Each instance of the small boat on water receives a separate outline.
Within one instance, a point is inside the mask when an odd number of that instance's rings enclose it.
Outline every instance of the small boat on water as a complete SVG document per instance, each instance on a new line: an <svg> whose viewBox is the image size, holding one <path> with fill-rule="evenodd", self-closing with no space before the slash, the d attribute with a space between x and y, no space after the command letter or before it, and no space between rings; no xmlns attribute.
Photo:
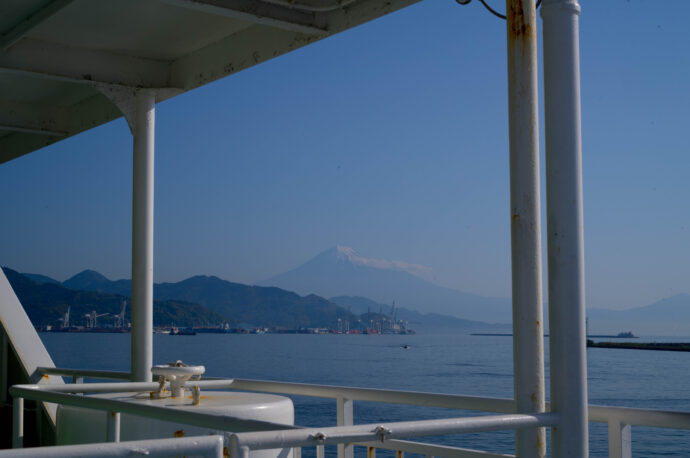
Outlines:
<svg viewBox="0 0 690 458"><path fill-rule="evenodd" d="M618 333L616 337L619 338L638 338L630 331L626 331L628 332L622 332Z"/></svg>

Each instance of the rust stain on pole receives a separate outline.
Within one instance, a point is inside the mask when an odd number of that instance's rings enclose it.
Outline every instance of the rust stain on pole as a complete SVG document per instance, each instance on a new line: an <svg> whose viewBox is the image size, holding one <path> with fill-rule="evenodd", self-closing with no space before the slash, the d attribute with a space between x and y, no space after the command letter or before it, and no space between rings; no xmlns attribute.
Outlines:
<svg viewBox="0 0 690 458"><path fill-rule="evenodd" d="M533 25L535 22L535 18L528 18L524 9L524 5L522 0L508 0L507 5L508 38L510 43L519 39L525 44L536 39L536 32Z"/></svg>

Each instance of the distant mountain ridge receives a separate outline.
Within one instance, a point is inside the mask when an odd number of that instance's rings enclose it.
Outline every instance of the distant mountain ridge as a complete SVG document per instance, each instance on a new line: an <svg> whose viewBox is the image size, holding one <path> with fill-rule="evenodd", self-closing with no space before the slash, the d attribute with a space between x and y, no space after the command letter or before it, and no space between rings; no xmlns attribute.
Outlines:
<svg viewBox="0 0 690 458"><path fill-rule="evenodd" d="M511 323L511 300L507 298L481 296L435 285L409 272L419 272L423 267L396 261L372 260L359 255L352 248L337 246L320 253L310 260L294 269L260 282L261 285L274 286L295 291L300 294L307 294L311 293L326 297L349 296L361 296L383 303L389 303L394 300L406 308L417 310L423 313L435 313L453 316L459 318L490 323Z"/></svg>
<svg viewBox="0 0 690 458"><path fill-rule="evenodd" d="M369 306L374 314L382 309L385 315L389 313L391 300L377 300L352 294L333 295L331 301L315 295L302 296L279 288L251 286L229 282L213 276L195 276L177 283L161 283L154 286L155 299L173 300L185 306L198 304L230 321L252 323L268 326L282 321L293 324L300 323L298 316L309 315L315 317L311 322L314 326L330 326L336 318L346 316L348 306L354 314L364 314ZM678 294L646 306L625 310L587 309L590 333L611 334L629 330L639 335L690 335L690 294ZM469 320L463 317L452 317L434 312L416 311L409 300L403 301L395 298L396 304L406 305L398 308L398 318L408 320L412 329L425 330L441 329L470 330L488 329L485 326L493 326L489 332L505 332L510 329L510 311L507 312L506 324L490 325L480 320ZM110 281L98 272L88 270L79 273L62 284L46 276L35 274L22 274L27 281L48 290L68 284L82 292L91 289L103 295L130 296L131 280ZM355 264L350 263L347 256L340 256L347 269L376 269L365 263ZM424 281L405 271L393 271L397 274L408 275L420 281ZM52 314L50 319L57 319L64 310ZM119 303L119 299L112 302L113 312ZM491 322L500 321L495 317ZM548 307L544 304L545 313Z"/></svg>
<svg viewBox="0 0 690 458"><path fill-rule="evenodd" d="M590 333L615 333L623 331L632 331L636 334L690 336L690 294L680 293L645 306L622 310L588 309L587 314L589 321Z"/></svg>
<svg viewBox="0 0 690 458"><path fill-rule="evenodd" d="M56 326L69 307L72 325L81 325L84 320L84 315L95 310L99 313L106 313L111 316L120 312L123 300L129 298L124 295L81 290L77 291L68 288L57 282L49 282L39 283L28 277L4 266L3 271L33 324L37 326L51 325ZM221 323L226 320L222 315L198 304L194 304L178 300L155 300L154 305L154 325L198 326ZM125 316L126 320L130 321L131 311L127 305ZM101 323L106 323L108 318L104 317Z"/></svg>
<svg viewBox="0 0 690 458"><path fill-rule="evenodd" d="M336 328L338 320L347 318L347 310L321 297L314 295L301 296L295 293L278 288L270 287L252 286L226 281L214 276L196 276L176 283L163 283L154 285L154 296L160 299L174 298L197 302L227 316L232 316L244 322L253 323L260 323L265 326L281 326L290 328L305 327L326 327Z"/></svg>
<svg viewBox="0 0 690 458"><path fill-rule="evenodd" d="M452 330L465 330L475 332L512 332L512 327L509 323L504 325L498 324L491 324L463 319L450 316L432 313L422 313L402 307L395 307L395 314L398 320L408 321L410 329L425 331ZM391 305L381 304L364 297L352 296L339 296L330 298L331 301L341 306L349 309L358 314L363 314L367 312L389 314L391 310Z"/></svg>
<svg viewBox="0 0 690 458"><path fill-rule="evenodd" d="M47 276L38 274L24 273L20 274L39 284L44 284L48 283L53 284L61 284L59 281Z"/></svg>
<svg viewBox="0 0 690 458"><path fill-rule="evenodd" d="M105 293L118 294L131 296L131 280L121 280L111 281L103 275L96 271L88 269L75 275L62 283L66 287L75 290L91 291Z"/></svg>
<svg viewBox="0 0 690 458"><path fill-rule="evenodd" d="M252 324L258 326L294 328L305 327L336 327L338 320L346 318L348 311L321 297L314 295L299 296L298 294L278 288L270 287L251 286L227 281L214 276L199 275L174 283L162 283L154 284L154 298L163 301L175 300L198 304L224 317L226 321ZM87 269L66 280L62 285L73 290L89 291L104 294L131 296L131 280L127 279L112 281L98 272Z"/></svg>
<svg viewBox="0 0 690 458"><path fill-rule="evenodd" d="M307 327L327 327L336 328L338 319L359 320L358 315L365 313L367 308L358 307L350 316L347 307L351 303L343 304L312 294L304 296L275 287L250 286L227 281L214 276L199 275L174 283L162 283L154 284L154 299L165 301L174 300L203 306L230 321L254 324L258 326L273 326L290 328ZM131 280L125 279L113 281L96 271L87 269L75 275L59 285L73 290L93 292L106 295L130 296ZM445 329L481 329L502 330L493 325L434 314L423 314L407 309L401 308L399 318L411 322L411 328L428 330ZM360 301L369 301L375 305L371 312L376 314L381 305L366 298L355 298ZM37 277L45 277L37 274L28 274ZM395 268L405 267L402 263Z"/></svg>

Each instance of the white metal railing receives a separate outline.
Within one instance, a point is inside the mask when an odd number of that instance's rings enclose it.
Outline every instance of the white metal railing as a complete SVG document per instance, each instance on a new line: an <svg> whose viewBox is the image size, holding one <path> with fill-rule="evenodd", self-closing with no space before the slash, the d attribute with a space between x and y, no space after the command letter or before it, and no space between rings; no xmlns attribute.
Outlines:
<svg viewBox="0 0 690 458"><path fill-rule="evenodd" d="M201 456L211 458L223 458L223 437L218 435L207 436L187 437L168 439L159 439L110 443L103 443L30 448L19 450L0 451L0 456L10 455L16 458L71 458L76 457L89 458L145 456L148 458L187 455Z"/></svg>
<svg viewBox="0 0 690 458"><path fill-rule="evenodd" d="M362 446L367 448L367 458L376 458L376 449L382 449L396 452L396 458L403 458L404 453L411 453L424 456L428 458L434 457L455 458L501 458L516 457L513 455L495 453L456 447L438 445L434 444L399 440L386 440L383 444L379 441L356 443L355 446Z"/></svg>
<svg viewBox="0 0 690 458"><path fill-rule="evenodd" d="M336 413L338 427L348 427L353 425L353 401L379 402L508 414L517 413L513 399L376 389L239 379L188 381L187 386L198 386L205 389L223 389L274 393L335 399L337 408ZM690 412L665 411L648 409L591 405L588 410L590 421L607 423L609 432L609 458L628 458L632 455L630 425L686 430L690 430ZM14 386L11 390L16 402L24 395L33 399L83 406L87 403L94 408L111 411L126 409L129 414L132 403L66 394L76 392L90 393L127 390L153 391L158 388L158 383L90 383L88 384L55 386L43 385ZM353 447L357 445L420 454L453 458L465 457L510 456L444 446L398 440L388 436L383 444L379 437L350 439L338 442L338 458L348 458L352 456ZM118 372L50 368L46 373L72 376L74 381L81 376L100 378L122 379L128 373ZM203 414L185 411L179 422L221 430L232 431L232 425L228 423L221 424ZM275 434L271 428L283 430L282 435L289 429L296 430L296 437L303 439L302 434L309 429L272 424L265 422L255 422L256 431L269 431L266 435ZM144 413L130 412L138 415L158 418L163 413L152 411ZM312 439L311 446L317 445L317 455L323 454L323 444L317 444ZM244 442L250 433L239 433L239 438ZM103 402L113 402L122 404L106 406ZM244 420L233 419L246 425ZM331 429L322 427L321 432ZM491 416L479 418L497 418Z"/></svg>
<svg viewBox="0 0 690 458"><path fill-rule="evenodd" d="M291 447L307 447L317 445L351 444L356 442L381 441L413 437L472 433L503 430L514 430L557 425L559 420L558 415L554 413L543 413L539 414L510 414L414 421L319 428L307 428L290 430L234 433L230 437L230 445L231 455L236 458L248 458L250 450L260 450Z"/></svg>
<svg viewBox="0 0 690 458"><path fill-rule="evenodd" d="M96 370L74 369L47 367L38 367L37 371L42 375L72 376L72 383L83 383L84 378L112 380L122 380L131 381L131 374L127 372L108 371Z"/></svg>

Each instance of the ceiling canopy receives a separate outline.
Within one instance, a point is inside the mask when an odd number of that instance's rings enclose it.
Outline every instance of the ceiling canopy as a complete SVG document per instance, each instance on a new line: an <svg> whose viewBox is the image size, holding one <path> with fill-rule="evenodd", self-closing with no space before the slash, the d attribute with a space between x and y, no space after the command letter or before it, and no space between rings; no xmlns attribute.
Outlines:
<svg viewBox="0 0 690 458"><path fill-rule="evenodd" d="M140 89L154 89L158 102L257 64L414 3L419 0L128 0L106 1L82 0L3 0L0 6L0 164L122 116L121 112L113 102L113 95Z"/></svg>

